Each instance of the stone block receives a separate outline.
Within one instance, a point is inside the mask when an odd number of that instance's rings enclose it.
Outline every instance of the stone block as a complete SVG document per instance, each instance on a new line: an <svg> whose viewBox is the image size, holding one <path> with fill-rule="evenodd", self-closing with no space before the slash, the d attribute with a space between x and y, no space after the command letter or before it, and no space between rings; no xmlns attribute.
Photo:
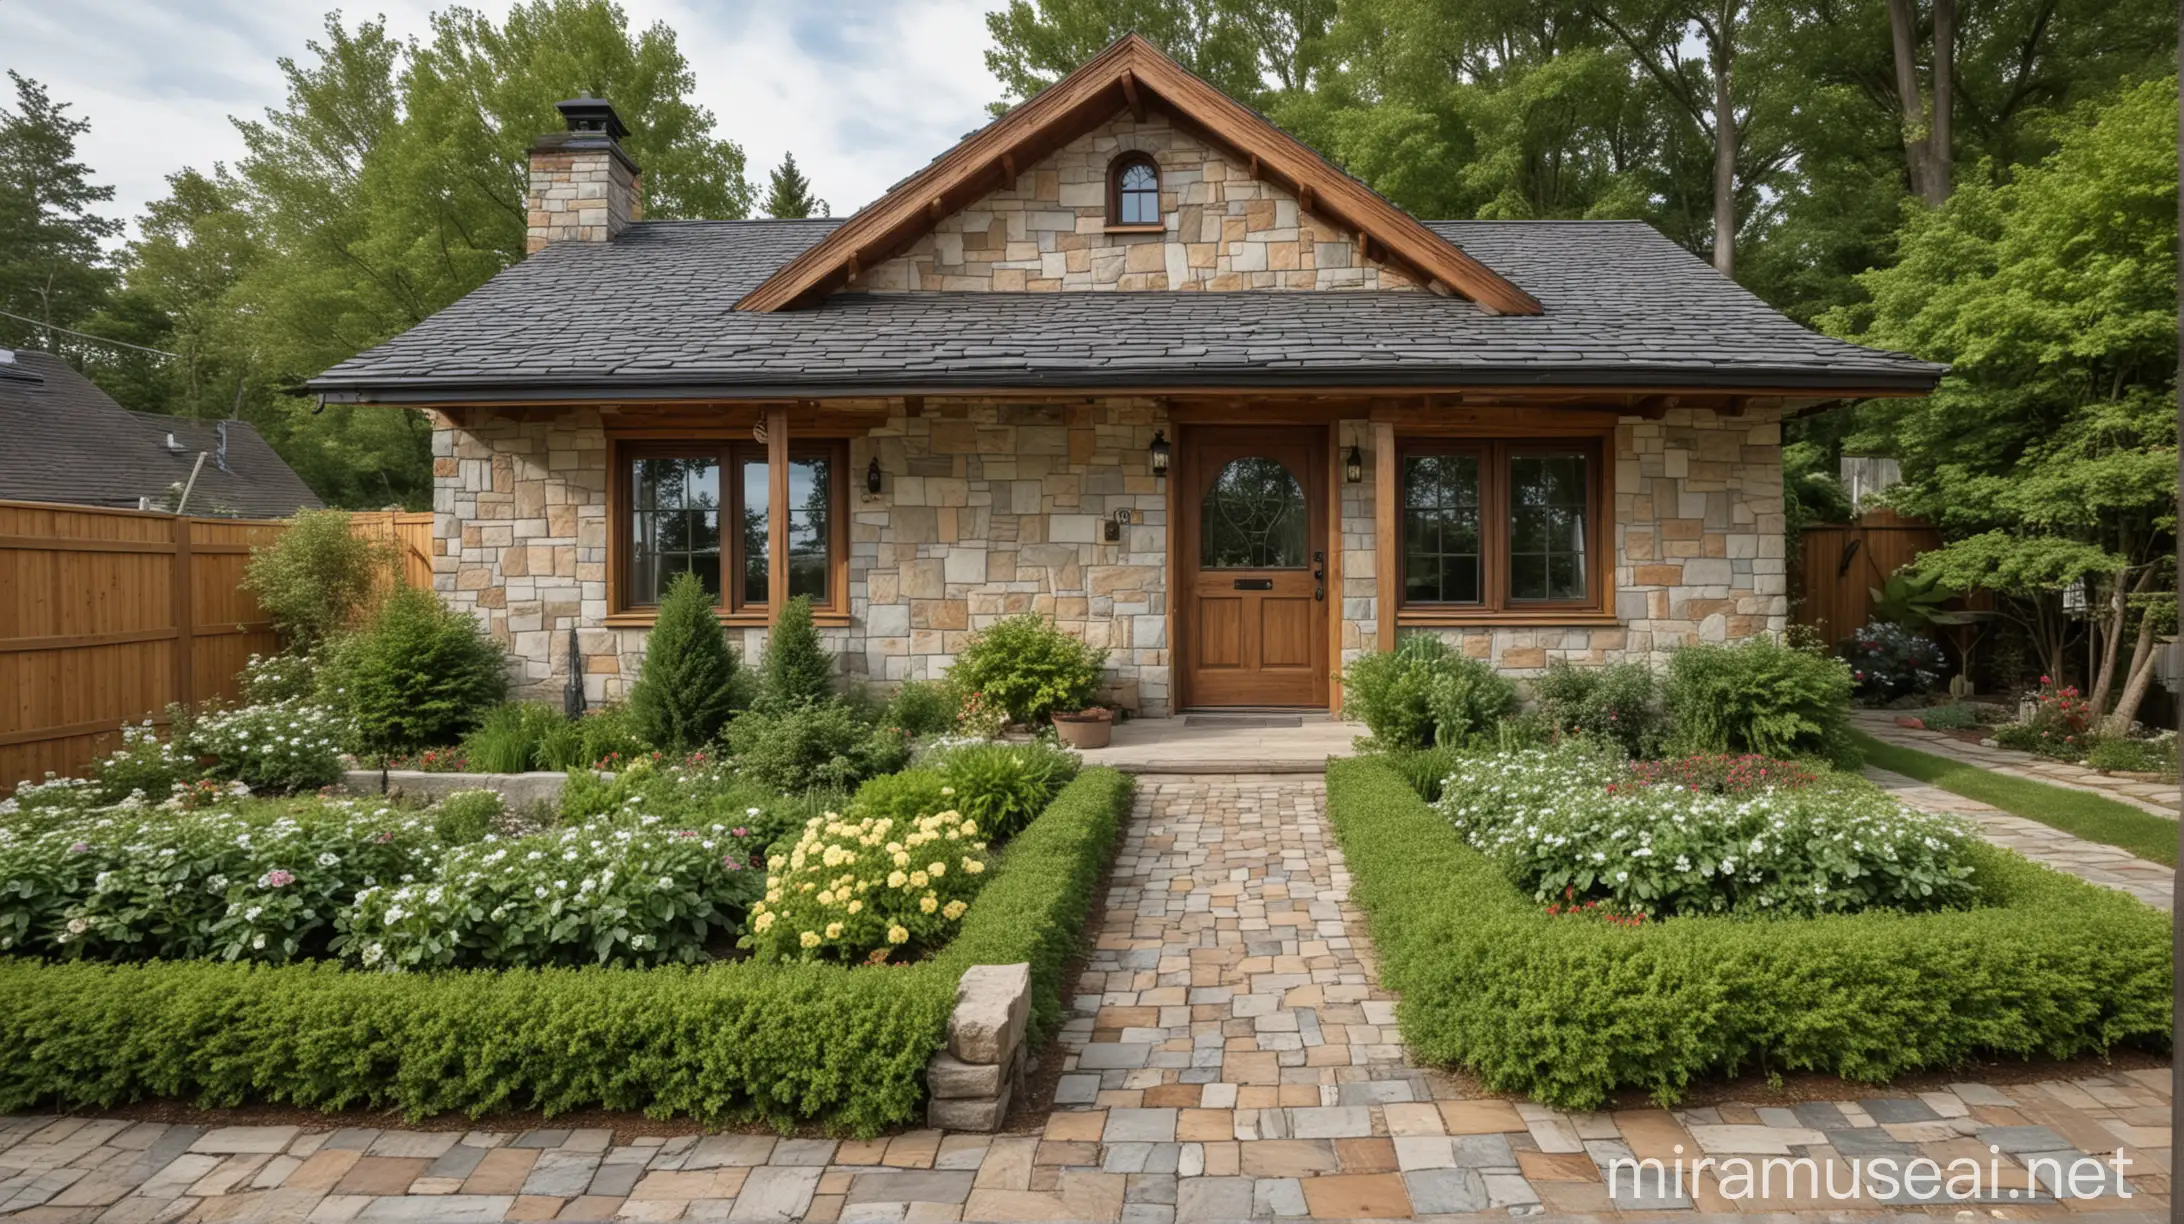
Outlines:
<svg viewBox="0 0 2184 1224"><path fill-rule="evenodd" d="M927 1085L931 1097L951 1100L1000 1097L1007 1087L1006 1067L997 1063L969 1063L943 1052L934 1055L927 1066Z"/></svg>
<svg viewBox="0 0 2184 1224"><path fill-rule="evenodd" d="M1029 1017L1031 984L1028 962L1005 966L979 965L967 969L958 983L955 1004L949 1019L949 1053L967 1063L1003 1064L1011 1057L1022 1038Z"/></svg>

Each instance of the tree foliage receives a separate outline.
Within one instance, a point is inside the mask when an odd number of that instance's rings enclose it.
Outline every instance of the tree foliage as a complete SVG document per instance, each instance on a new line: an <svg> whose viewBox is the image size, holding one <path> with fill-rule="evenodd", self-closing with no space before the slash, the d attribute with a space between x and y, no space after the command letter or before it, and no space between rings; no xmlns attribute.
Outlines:
<svg viewBox="0 0 2184 1224"><path fill-rule="evenodd" d="M763 207L766 214L773 218L796 219L831 215L828 203L812 194L810 181L797 166L793 152L784 153L783 162L769 173L769 191Z"/></svg>
<svg viewBox="0 0 2184 1224"><path fill-rule="evenodd" d="M69 103L54 101L42 83L9 70L16 101L12 108L0 107L0 311L60 327L74 327L94 310L111 285L111 272L100 257L100 242L120 232L118 223L94 210L113 198L114 188L93 183L91 169L77 160L76 143L89 129L89 121L69 113ZM0 346L65 351L60 336L33 323L0 316Z"/></svg>

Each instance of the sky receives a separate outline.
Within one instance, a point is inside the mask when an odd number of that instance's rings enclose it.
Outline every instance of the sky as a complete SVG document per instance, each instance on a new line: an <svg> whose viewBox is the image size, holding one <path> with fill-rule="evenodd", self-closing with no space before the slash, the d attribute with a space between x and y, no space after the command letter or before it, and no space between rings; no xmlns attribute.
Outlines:
<svg viewBox="0 0 2184 1224"><path fill-rule="evenodd" d="M635 29L661 20L673 28L696 77L695 99L715 113L716 134L743 146L755 182L789 150L836 215L846 215L986 121L984 107L1002 92L982 61L988 43L982 16L1000 0L621 0ZM134 222L176 169L237 160L243 148L228 116L256 117L284 99L278 56L302 56L335 0L0 0L0 66L36 79L93 126L78 146L96 181L117 189L109 214ZM348 0L351 18L383 13L393 34L423 37L429 13L457 0ZM500 11L506 0L466 0L474 9Z"/></svg>

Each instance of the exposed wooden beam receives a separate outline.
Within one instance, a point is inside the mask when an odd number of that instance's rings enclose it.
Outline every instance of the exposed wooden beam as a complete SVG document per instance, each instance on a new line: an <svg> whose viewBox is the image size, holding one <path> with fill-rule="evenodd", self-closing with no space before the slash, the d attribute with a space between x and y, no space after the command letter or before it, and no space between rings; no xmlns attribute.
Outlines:
<svg viewBox="0 0 2184 1224"><path fill-rule="evenodd" d="M845 276L847 281L853 283L858 279L861 270L858 255L853 250L848 256L845 262Z"/></svg>
<svg viewBox="0 0 2184 1224"><path fill-rule="evenodd" d="M1145 122L1148 113L1145 98L1139 87L1135 74L1129 71L1121 73L1120 82L1125 99L1134 119L1139 122Z"/></svg>
<svg viewBox="0 0 2184 1224"><path fill-rule="evenodd" d="M1261 173L1260 158L1254 153L1249 156L1249 176L1255 182L1260 178Z"/></svg>
<svg viewBox="0 0 2184 1224"><path fill-rule="evenodd" d="M768 601L771 614L768 622L777 623L787 602L790 570L788 545L791 498L789 463L790 408L784 404L770 407L766 418L768 469Z"/></svg>
<svg viewBox="0 0 2184 1224"><path fill-rule="evenodd" d="M1296 193L1300 209L1309 212L1313 210L1313 189L1310 183L1300 182Z"/></svg>
<svg viewBox="0 0 2184 1224"><path fill-rule="evenodd" d="M1743 417L1746 413L1750 402L1748 397L1742 396L1731 396L1722 409L1725 415L1733 417Z"/></svg>
<svg viewBox="0 0 2184 1224"><path fill-rule="evenodd" d="M1666 410L1676 404L1676 397L1661 395L1640 397L1631 406L1630 413L1648 420L1660 420L1665 414Z"/></svg>
<svg viewBox="0 0 2184 1224"><path fill-rule="evenodd" d="M1017 174L1016 162L1013 152L1004 152L999 159L1004 187L1010 190L1014 190L1016 186Z"/></svg>
<svg viewBox="0 0 2184 1224"><path fill-rule="evenodd" d="M943 197L937 195L931 198L927 206L927 211L931 221L937 224L945 215L945 207Z"/></svg>
<svg viewBox="0 0 2184 1224"><path fill-rule="evenodd" d="M923 415L925 404L925 398L921 396L907 396L903 399L906 417L918 417Z"/></svg>

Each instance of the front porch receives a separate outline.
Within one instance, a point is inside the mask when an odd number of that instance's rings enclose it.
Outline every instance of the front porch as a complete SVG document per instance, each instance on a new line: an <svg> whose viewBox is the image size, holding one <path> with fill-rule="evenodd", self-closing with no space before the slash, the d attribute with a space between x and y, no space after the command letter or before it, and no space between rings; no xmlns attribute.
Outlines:
<svg viewBox="0 0 2184 1224"><path fill-rule="evenodd" d="M1128 720L1115 725L1110 746L1080 752L1087 765L1104 765L1139 775L1321 774L1330 760L1353 755L1355 739L1368 733L1364 725L1324 713L1270 711L1197 714Z"/></svg>

